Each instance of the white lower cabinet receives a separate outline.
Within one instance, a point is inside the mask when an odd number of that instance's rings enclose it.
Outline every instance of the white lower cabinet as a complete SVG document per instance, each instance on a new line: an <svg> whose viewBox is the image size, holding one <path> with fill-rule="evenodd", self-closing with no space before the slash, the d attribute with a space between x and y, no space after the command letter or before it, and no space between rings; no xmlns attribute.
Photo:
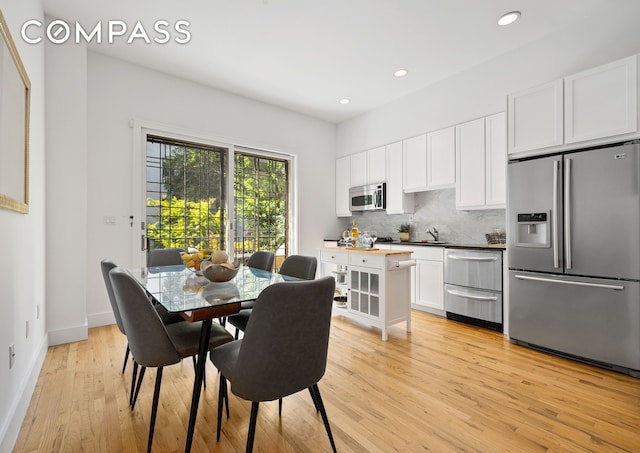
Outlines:
<svg viewBox="0 0 640 453"><path fill-rule="evenodd" d="M394 244L393 250L405 250L413 252L412 257L415 261L415 267L411 270L412 288L411 302L412 308L444 316L444 248L435 246L403 246Z"/></svg>

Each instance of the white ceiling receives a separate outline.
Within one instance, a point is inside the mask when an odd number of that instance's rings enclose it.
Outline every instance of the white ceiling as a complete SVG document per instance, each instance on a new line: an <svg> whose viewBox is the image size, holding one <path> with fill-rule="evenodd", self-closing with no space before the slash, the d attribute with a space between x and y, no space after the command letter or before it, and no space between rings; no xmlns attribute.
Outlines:
<svg viewBox="0 0 640 453"><path fill-rule="evenodd" d="M457 73L556 32L576 22L601 14L603 10L640 0L108 0L43 0L46 15L73 24L76 20L88 31L102 20L104 34L109 20L124 20L131 30L137 21L141 22L152 39L158 35L153 30L154 21L163 19L173 23L181 19L188 20L191 39L187 44L146 44L140 38L133 44L126 44L126 35L113 43L89 44L93 50L200 83L336 123L340 122L395 100ZM511 26L498 27L496 21L500 15L511 10L523 11L521 19ZM394 78L393 71L406 67L410 74L403 78ZM339 104L338 99L349 97L352 102L345 106Z"/></svg>

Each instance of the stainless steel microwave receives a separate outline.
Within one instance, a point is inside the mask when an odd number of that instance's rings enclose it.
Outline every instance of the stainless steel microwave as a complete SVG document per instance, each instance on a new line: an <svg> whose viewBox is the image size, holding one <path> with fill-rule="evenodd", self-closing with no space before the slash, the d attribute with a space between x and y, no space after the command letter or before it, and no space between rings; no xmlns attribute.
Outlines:
<svg viewBox="0 0 640 453"><path fill-rule="evenodd" d="M386 209L386 183L378 183L369 185L353 187L349 189L350 205L350 211L358 211L379 210Z"/></svg>

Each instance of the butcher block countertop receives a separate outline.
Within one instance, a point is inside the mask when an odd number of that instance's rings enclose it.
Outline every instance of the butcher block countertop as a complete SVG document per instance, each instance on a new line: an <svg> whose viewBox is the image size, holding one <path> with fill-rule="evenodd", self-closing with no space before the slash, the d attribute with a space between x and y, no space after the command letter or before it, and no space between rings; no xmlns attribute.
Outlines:
<svg viewBox="0 0 640 453"><path fill-rule="evenodd" d="M321 249L324 251L339 253L365 253L369 255L373 255L386 256L392 255L409 254L414 252L405 250L397 250L369 248L361 248L339 247L326 247Z"/></svg>

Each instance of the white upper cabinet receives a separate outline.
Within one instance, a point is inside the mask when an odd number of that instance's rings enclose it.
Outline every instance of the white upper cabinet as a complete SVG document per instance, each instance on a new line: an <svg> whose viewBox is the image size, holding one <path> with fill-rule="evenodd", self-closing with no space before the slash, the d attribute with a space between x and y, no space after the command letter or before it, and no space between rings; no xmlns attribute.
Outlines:
<svg viewBox="0 0 640 453"><path fill-rule="evenodd" d="M386 150L385 145L377 148L367 151L367 156L368 164L367 162L368 173L367 184L374 184L381 183L386 181Z"/></svg>
<svg viewBox="0 0 640 453"><path fill-rule="evenodd" d="M336 177L335 184L335 207L337 216L351 216L349 200L349 189L351 185L351 156L346 156L336 160L336 164L335 173Z"/></svg>
<svg viewBox="0 0 640 453"><path fill-rule="evenodd" d="M403 140L403 190L406 192L417 192L427 190L427 135L423 134L418 136Z"/></svg>
<svg viewBox="0 0 640 453"><path fill-rule="evenodd" d="M507 99L508 121L509 153L529 151L563 144L563 84L561 79L547 84L509 95Z"/></svg>
<svg viewBox="0 0 640 453"><path fill-rule="evenodd" d="M505 207L506 179L506 153L505 114L503 112L465 123L456 126L456 209L496 209Z"/></svg>
<svg viewBox="0 0 640 453"><path fill-rule="evenodd" d="M386 168L387 172L386 179L387 183L386 188L386 210L387 214L397 214L412 213L414 210L414 194L403 193L403 142L399 141L386 146Z"/></svg>
<svg viewBox="0 0 640 453"><path fill-rule="evenodd" d="M593 146L640 138L639 92L638 55L629 57L585 71L533 88L509 95L507 99L508 119L507 133L508 137L508 152L510 156L517 153L528 155L539 154L575 148L579 146Z"/></svg>
<svg viewBox="0 0 640 453"><path fill-rule="evenodd" d="M485 201L485 123L484 117L455 126L456 138L456 154L457 160L456 173L456 208L461 209L472 207L484 206Z"/></svg>
<svg viewBox="0 0 640 453"><path fill-rule="evenodd" d="M627 58L564 78L565 120L565 143L574 143L604 137L636 132L638 128L638 97L637 56Z"/></svg>
<svg viewBox="0 0 640 453"><path fill-rule="evenodd" d="M428 133L427 136L427 185L428 189L439 189L453 187L455 186L456 171L455 164L455 127L451 127Z"/></svg>
<svg viewBox="0 0 640 453"><path fill-rule="evenodd" d="M505 208L506 204L506 120L504 111L485 118L485 205L489 208Z"/></svg>
<svg viewBox="0 0 640 453"><path fill-rule="evenodd" d="M368 152L364 151L351 155L351 187L366 185L368 182L367 171L368 173L368 166L367 153Z"/></svg>

